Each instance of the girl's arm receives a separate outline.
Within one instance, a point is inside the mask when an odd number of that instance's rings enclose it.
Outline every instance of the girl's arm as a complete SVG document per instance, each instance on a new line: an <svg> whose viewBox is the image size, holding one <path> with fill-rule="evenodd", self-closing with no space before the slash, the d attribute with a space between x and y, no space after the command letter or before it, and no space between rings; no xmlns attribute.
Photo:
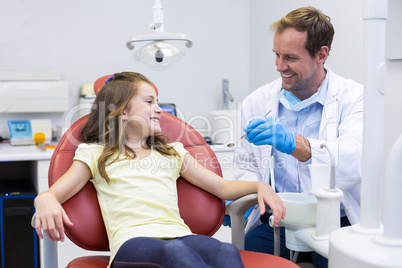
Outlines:
<svg viewBox="0 0 402 268"><path fill-rule="evenodd" d="M64 232L63 221L67 226L72 226L73 224L65 212L61 205L81 190L91 177L91 173L89 167L84 163L80 161L75 161L64 175L52 185L50 189L39 194L35 199L34 203L36 210L36 215L35 228L38 235L41 239L43 238L42 229L50 240L64 241Z"/></svg>
<svg viewBox="0 0 402 268"><path fill-rule="evenodd" d="M265 213L265 204L269 205L273 212L275 222L273 223L277 226L280 220L285 218L286 209L282 201L279 197L269 185L263 182L230 181L226 180L199 164L188 152L184 157L181 169L181 176L191 183L199 187L224 200L231 200L253 193L258 193L258 202L261 216Z"/></svg>

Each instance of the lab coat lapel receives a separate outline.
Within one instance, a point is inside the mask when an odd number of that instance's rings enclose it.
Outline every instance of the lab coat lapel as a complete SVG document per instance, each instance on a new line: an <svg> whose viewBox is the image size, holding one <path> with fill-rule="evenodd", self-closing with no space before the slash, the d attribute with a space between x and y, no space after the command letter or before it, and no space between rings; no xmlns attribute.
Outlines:
<svg viewBox="0 0 402 268"><path fill-rule="evenodd" d="M279 101L276 96L276 93L274 96L273 93L270 99L269 99L265 108L266 110L266 112L271 111L269 115L270 116L277 116L278 114Z"/></svg>
<svg viewBox="0 0 402 268"><path fill-rule="evenodd" d="M337 96L336 83L332 82L331 84L331 78L332 80L336 79L331 71L330 72L328 91L326 95L325 101L323 109L320 127L319 134L319 139L327 140L332 141L336 140L338 131L339 113L339 105Z"/></svg>

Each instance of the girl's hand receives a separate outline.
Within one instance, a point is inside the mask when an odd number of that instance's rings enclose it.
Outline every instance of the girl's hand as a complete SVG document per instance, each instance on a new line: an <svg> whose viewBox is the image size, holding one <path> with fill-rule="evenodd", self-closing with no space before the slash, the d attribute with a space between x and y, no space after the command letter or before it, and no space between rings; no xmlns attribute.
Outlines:
<svg viewBox="0 0 402 268"><path fill-rule="evenodd" d="M65 238L64 231L63 222L68 226L72 226L73 224L65 212L61 205L55 197L50 191L45 191L37 196L35 199L36 216L35 223L35 228L38 235L43 240L42 228L48 238L55 241L59 241L63 242Z"/></svg>
<svg viewBox="0 0 402 268"><path fill-rule="evenodd" d="M279 224L280 220L285 218L286 212L286 208L279 196L278 196L272 188L272 187L267 184L263 182L257 182L258 184L258 202L260 211L260 215L262 215L266 212L265 210L265 206L266 204L270 207L273 212L274 218L274 224L275 228Z"/></svg>

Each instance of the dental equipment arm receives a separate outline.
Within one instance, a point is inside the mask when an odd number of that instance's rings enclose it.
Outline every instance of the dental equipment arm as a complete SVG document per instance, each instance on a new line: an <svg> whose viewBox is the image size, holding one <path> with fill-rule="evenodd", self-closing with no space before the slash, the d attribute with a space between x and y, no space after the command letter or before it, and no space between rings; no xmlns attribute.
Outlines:
<svg viewBox="0 0 402 268"><path fill-rule="evenodd" d="M332 152L326 144L322 144L321 143L320 148L326 148L327 151L329 155L330 159L331 166L330 177L330 189L333 190L335 189L335 161L334 156Z"/></svg>

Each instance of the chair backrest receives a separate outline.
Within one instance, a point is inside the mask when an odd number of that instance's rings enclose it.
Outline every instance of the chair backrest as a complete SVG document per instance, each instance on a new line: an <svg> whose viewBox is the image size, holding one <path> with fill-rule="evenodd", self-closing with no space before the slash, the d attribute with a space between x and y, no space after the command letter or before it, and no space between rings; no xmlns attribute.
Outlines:
<svg viewBox="0 0 402 268"><path fill-rule="evenodd" d="M89 250L105 251L109 250L108 241L102 217L95 190L92 183L88 182L80 192L63 204L63 207L74 224L73 228L65 226L65 232L69 239L82 248ZM177 184L180 214L193 233L208 235L212 235L218 230L222 223L225 210L224 201L194 186L183 179L179 177ZM222 175L219 163L214 153L209 146L196 130L186 123L178 118L168 113L163 112L160 122L162 130L162 134L168 137L171 142L179 141L199 163L219 175ZM49 170L49 187L64 174L72 164L75 151L80 141L80 137L81 131L89 116L89 114L76 121L65 133L58 144L52 157ZM95 93L99 90L108 76L104 76L96 81L95 86Z"/></svg>

